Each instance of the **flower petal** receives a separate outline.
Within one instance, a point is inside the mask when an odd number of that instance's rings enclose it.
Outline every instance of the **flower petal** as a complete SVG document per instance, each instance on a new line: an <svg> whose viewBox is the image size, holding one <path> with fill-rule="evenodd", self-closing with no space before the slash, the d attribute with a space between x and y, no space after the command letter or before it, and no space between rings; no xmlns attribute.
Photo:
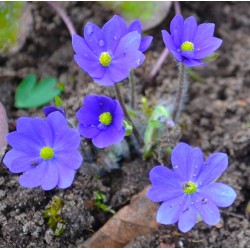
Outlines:
<svg viewBox="0 0 250 250"><path fill-rule="evenodd" d="M63 130L61 130L60 133L56 134L54 141L53 148L56 154L56 152L67 150L70 149L78 149L80 144L80 135L76 130L69 128Z"/></svg>
<svg viewBox="0 0 250 250"><path fill-rule="evenodd" d="M99 120L99 115L105 112L110 112L112 115L114 112L116 107L116 103L115 100L109 97L102 95L87 95L84 99L84 101L83 106L87 109L91 110L93 113L98 114L98 118Z"/></svg>
<svg viewBox="0 0 250 250"><path fill-rule="evenodd" d="M8 134L7 137L8 143L16 150L29 154L39 154L41 147L33 141L33 139L26 135L16 131Z"/></svg>
<svg viewBox="0 0 250 250"><path fill-rule="evenodd" d="M200 188L200 193L201 193L209 198L207 199L211 199L214 204L219 207L227 207L231 205L233 203L237 196L234 190L229 186L222 183L212 183L210 184L209 184Z"/></svg>
<svg viewBox="0 0 250 250"><path fill-rule="evenodd" d="M67 120L63 114L59 111L54 111L56 112L49 113L46 119L46 120L49 125L51 130L54 135L58 130L59 129L63 127L63 128L68 127Z"/></svg>
<svg viewBox="0 0 250 250"><path fill-rule="evenodd" d="M182 42L188 41L193 42L193 38L194 39L197 28L197 23L196 19L192 16L190 17L189 17L184 21L182 37Z"/></svg>
<svg viewBox="0 0 250 250"><path fill-rule="evenodd" d="M213 23L205 23L198 25L193 42L194 44L198 44L204 41L213 36L214 32L215 24Z"/></svg>
<svg viewBox="0 0 250 250"><path fill-rule="evenodd" d="M84 106L79 109L76 114L76 116L78 120L81 124L85 126L98 125L99 123L99 117L101 113L99 108L98 105L96 105L89 108L87 107L89 106Z"/></svg>
<svg viewBox="0 0 250 250"><path fill-rule="evenodd" d="M205 64L201 61L197 59L184 59L183 62L184 65L188 67L189 67L204 66Z"/></svg>
<svg viewBox="0 0 250 250"><path fill-rule="evenodd" d="M85 40L85 39L80 36L76 34L73 34L72 39L72 45L75 52L77 54L83 57L87 60L88 59L90 61L96 61L98 58L98 56L96 56L87 44Z"/></svg>
<svg viewBox="0 0 250 250"><path fill-rule="evenodd" d="M129 25L128 30L127 32L130 33L128 32L137 31L140 35L142 32L142 28L140 20L137 19L135 20Z"/></svg>
<svg viewBox="0 0 250 250"><path fill-rule="evenodd" d="M32 165L31 163L35 163L35 162L39 163L41 159L40 158L38 155L31 155L23 153L23 152L12 149L11 150L7 152L3 160L3 162L12 173L20 173L28 170L34 167Z"/></svg>
<svg viewBox="0 0 250 250"><path fill-rule="evenodd" d="M163 202L159 208L157 212L156 218L157 222L163 224L167 225L176 223L178 221L182 206L181 205L184 200L185 203L185 196L180 196L173 199Z"/></svg>
<svg viewBox="0 0 250 250"><path fill-rule="evenodd" d="M117 15L116 15L113 17L103 26L102 31L102 36L104 40L104 43L108 51L113 52L114 52L120 40L126 33L127 29L125 21L120 17Z"/></svg>
<svg viewBox="0 0 250 250"><path fill-rule="evenodd" d="M199 193L196 193L192 195L192 200L196 205L196 207L203 221L209 225L215 225L219 222L220 218L220 214L219 210L213 202L205 196Z"/></svg>
<svg viewBox="0 0 250 250"><path fill-rule="evenodd" d="M197 44L195 44L195 54L194 59L200 59L206 57L210 55L221 46L222 42L222 40L218 38L214 37L213 37L206 39L207 40L201 42Z"/></svg>
<svg viewBox="0 0 250 250"><path fill-rule="evenodd" d="M46 164L46 171L42 179L41 185L43 190L50 190L56 187L58 182L58 169L55 163L54 159L46 161L43 163Z"/></svg>
<svg viewBox="0 0 250 250"><path fill-rule="evenodd" d="M37 156L24 155L12 161L11 167L8 169L13 173L17 173L24 172L34 167L35 166L39 165L42 161L42 159L41 158Z"/></svg>
<svg viewBox="0 0 250 250"><path fill-rule="evenodd" d="M102 39L102 32L100 28L96 25L93 23L89 22L85 25L84 30L84 39L87 44L94 54L98 56L105 50L104 42Z"/></svg>
<svg viewBox="0 0 250 250"><path fill-rule="evenodd" d="M144 54L143 54L138 50L133 50L125 52L119 56L117 56L107 70L107 72L110 78L115 82L119 82L123 80L128 77L130 72L133 68L137 68L138 66L142 64L145 58Z"/></svg>
<svg viewBox="0 0 250 250"><path fill-rule="evenodd" d="M141 41L140 45L139 50L142 52L146 51L150 45L153 39L153 37L151 36L146 36L142 38Z"/></svg>
<svg viewBox="0 0 250 250"><path fill-rule="evenodd" d="M186 196L186 200L185 204L183 201L182 210L180 213L178 224L178 229L184 233L185 233L191 229L192 229L195 224L197 223L197 220L198 212L195 206L191 204L192 199L190 195L188 195Z"/></svg>
<svg viewBox="0 0 250 250"><path fill-rule="evenodd" d="M169 185L173 186L180 187L182 181L176 173L168 168L164 166L158 165L160 166L155 166L150 172L149 174L150 180L153 185L153 186L164 185Z"/></svg>
<svg viewBox="0 0 250 250"><path fill-rule="evenodd" d="M171 161L173 168L174 172L182 179L186 181L190 181L187 178L189 170L189 156L192 150L192 147L185 143L181 142L176 146L175 147L172 152Z"/></svg>
<svg viewBox="0 0 250 250"><path fill-rule="evenodd" d="M36 117L32 119L32 122L33 130L37 132L36 133L43 143L43 146L51 146L53 142L53 135L49 125L46 120L43 119L38 117ZM61 113L60 115L62 116Z"/></svg>
<svg viewBox="0 0 250 250"><path fill-rule="evenodd" d="M123 127L124 113L121 107L121 106L117 100L114 100L115 104L116 105L115 110L112 115L113 115L112 127L113 126L117 128L117 129L121 129Z"/></svg>
<svg viewBox="0 0 250 250"><path fill-rule="evenodd" d="M98 78L93 78L94 81L99 84L103 86L113 86L115 83L109 76L106 72L106 70L103 76L104 77Z"/></svg>
<svg viewBox="0 0 250 250"><path fill-rule="evenodd" d="M22 118L18 118L17 122L16 127L17 132L24 134L32 139L36 144L40 146L40 148L44 146L44 142L43 141L40 137L35 128L33 125L33 120L36 118L24 117L20 117Z"/></svg>
<svg viewBox="0 0 250 250"><path fill-rule="evenodd" d="M80 55L76 54L75 56L74 54L74 58L76 62L81 69L85 71L93 78L102 78L105 72L104 66L103 68L99 62L99 59L91 60Z"/></svg>
<svg viewBox="0 0 250 250"><path fill-rule="evenodd" d="M70 187L72 185L75 175L76 172L73 169L65 167L61 165L57 165L59 178L58 179L58 187L64 189Z"/></svg>
<svg viewBox="0 0 250 250"><path fill-rule="evenodd" d="M86 138L92 138L96 136L101 132L97 127L93 126L89 125L91 126L87 126L80 124L78 128L78 130L81 136L85 137Z"/></svg>
<svg viewBox="0 0 250 250"><path fill-rule="evenodd" d="M121 56L125 53L129 52L130 51L134 51L138 50L141 42L141 35L136 31L132 31L134 32L131 32L122 37L114 53L114 59Z"/></svg>
<svg viewBox="0 0 250 250"><path fill-rule="evenodd" d="M177 48L171 36L167 31L163 30L162 29L162 34L164 43L165 45L172 54L173 54L177 61L181 62L182 61L182 57L180 53L180 52L177 51Z"/></svg>
<svg viewBox="0 0 250 250"><path fill-rule="evenodd" d="M187 58L190 59L194 58L195 52L193 51L182 51L181 54L182 56Z"/></svg>
<svg viewBox="0 0 250 250"><path fill-rule="evenodd" d="M43 178L47 171L47 169L46 171L47 165L44 160L39 165L27 171L22 175L20 176L19 181L20 185L24 187L31 188L33 188L41 185L42 181Z"/></svg>
<svg viewBox="0 0 250 250"><path fill-rule="evenodd" d="M170 24L170 30L172 38L174 43L177 48L181 48L180 47L182 43L182 33L184 21L183 16L179 14L177 14L172 20Z"/></svg>
<svg viewBox="0 0 250 250"><path fill-rule="evenodd" d="M188 160L189 162L187 163L188 165L187 179L191 181L195 181L197 178L200 171L201 167L204 162L204 159L202 151L197 147L192 149L188 157L189 158Z"/></svg>
<svg viewBox="0 0 250 250"><path fill-rule="evenodd" d="M56 153L54 160L56 161L57 165L63 166L65 168L69 168L74 170L79 169L83 161L83 158L80 152L76 150L70 150L72 149L65 151Z"/></svg>
<svg viewBox="0 0 250 250"><path fill-rule="evenodd" d="M104 148L109 146L113 144L116 144L122 141L125 135L125 129L123 128L119 130L117 130L114 126L110 125L106 130L101 131L98 135L93 138L92 137L92 142L96 147L100 148Z"/></svg>
<svg viewBox="0 0 250 250"><path fill-rule="evenodd" d="M228 158L227 154L217 152L219 153L215 153L208 157L202 170L201 170L199 175L196 181L200 187L208 184L219 178L226 169L228 165Z"/></svg>
<svg viewBox="0 0 250 250"><path fill-rule="evenodd" d="M180 196L184 196L184 194L181 185L178 187L166 184L164 186L164 184L162 185L154 185L149 189L147 193L147 196L151 201L156 202L160 202L170 200Z"/></svg>

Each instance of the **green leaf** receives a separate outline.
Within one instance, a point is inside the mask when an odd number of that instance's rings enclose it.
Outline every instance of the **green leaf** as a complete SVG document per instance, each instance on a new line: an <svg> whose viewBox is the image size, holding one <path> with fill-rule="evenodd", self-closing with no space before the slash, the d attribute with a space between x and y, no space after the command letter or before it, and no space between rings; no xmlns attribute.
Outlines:
<svg viewBox="0 0 250 250"><path fill-rule="evenodd" d="M21 48L25 41L29 32L31 25L32 21L32 17L30 9L26 2L22 1L14 1L10 2L4 1L0 3L0 52L3 53L14 52Z"/></svg>
<svg viewBox="0 0 250 250"><path fill-rule="evenodd" d="M160 133L161 128L165 125L166 121L170 118L170 113L169 109L162 105L157 105L154 109L148 121L147 127L145 131L144 138L144 159L147 159L152 153L152 149L162 135Z"/></svg>
<svg viewBox="0 0 250 250"><path fill-rule="evenodd" d="M36 75L32 74L31 74L21 81L21 82L17 88L15 96L15 107L18 108L36 108L48 103L49 102L56 96L58 96L61 94L61 90L58 87L58 81L55 79L57 78L49 77L44 78L37 83L37 79Z"/></svg>
<svg viewBox="0 0 250 250"><path fill-rule="evenodd" d="M57 108L59 108L63 105L63 101L62 100L59 96L55 96L55 104Z"/></svg>
<svg viewBox="0 0 250 250"><path fill-rule="evenodd" d="M140 19L142 26L143 30L147 30L152 28L156 26L162 22L167 15L171 6L172 3L168 1L100 1L99 3L107 7L112 9L116 12L120 13L128 22L130 22L136 19Z"/></svg>

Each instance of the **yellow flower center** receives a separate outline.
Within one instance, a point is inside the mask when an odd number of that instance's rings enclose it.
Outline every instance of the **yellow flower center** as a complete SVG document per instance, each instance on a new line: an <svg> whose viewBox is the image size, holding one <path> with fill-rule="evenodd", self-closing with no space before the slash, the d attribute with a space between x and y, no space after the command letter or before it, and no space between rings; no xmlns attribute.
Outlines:
<svg viewBox="0 0 250 250"><path fill-rule="evenodd" d="M40 152L40 155L43 160L48 160L52 158L53 158L54 154L54 152L52 148L50 147L43 147Z"/></svg>
<svg viewBox="0 0 250 250"><path fill-rule="evenodd" d="M101 65L105 67L108 67L110 65L111 61L111 57L108 52L102 52L99 59Z"/></svg>
<svg viewBox="0 0 250 250"><path fill-rule="evenodd" d="M106 112L102 113L99 117L99 121L104 125L110 125L112 121L112 116L109 112Z"/></svg>
<svg viewBox="0 0 250 250"><path fill-rule="evenodd" d="M183 190L185 194L192 194L196 192L197 191L197 187L195 183L190 181L189 182L184 184L183 186Z"/></svg>
<svg viewBox="0 0 250 250"><path fill-rule="evenodd" d="M182 43L181 48L182 51L193 51L194 49L194 44L192 42L186 41Z"/></svg>

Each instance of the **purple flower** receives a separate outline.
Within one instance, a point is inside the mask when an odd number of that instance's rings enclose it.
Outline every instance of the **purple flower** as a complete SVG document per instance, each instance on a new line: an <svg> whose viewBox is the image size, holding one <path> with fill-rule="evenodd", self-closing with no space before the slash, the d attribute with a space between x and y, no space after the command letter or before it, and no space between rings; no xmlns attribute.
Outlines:
<svg viewBox="0 0 250 250"><path fill-rule="evenodd" d="M84 98L83 106L78 111L76 115L79 121L79 125L78 130L81 135L86 138L92 138L92 142L96 147L101 148L107 147L114 144L121 142L125 135L125 130L123 126L124 113L118 101L113 99L106 96L96 95L89 95Z"/></svg>
<svg viewBox="0 0 250 250"><path fill-rule="evenodd" d="M204 65L204 63L200 60L212 54L215 50L219 48L222 42L220 38L213 37L215 25L212 23L204 23L197 26L196 20L193 16L189 17L184 21L183 17L178 14L173 19L170 24L170 28L171 36L167 31L163 30L162 32L163 38L165 45L169 50L173 54L177 61L182 62L187 66L191 67L193 66Z"/></svg>
<svg viewBox="0 0 250 250"><path fill-rule="evenodd" d="M43 108L44 113L46 117L51 113L54 112L59 111L66 119L66 114L65 110L61 104L60 108L58 108L55 106L47 106Z"/></svg>
<svg viewBox="0 0 250 250"><path fill-rule="evenodd" d="M228 158L226 154L217 152L210 156L204 161L202 151L198 148L193 148L184 143L179 143L172 151L171 159L173 170L163 166L157 166L152 169L150 173L150 178L152 185L147 194L148 198L154 202L163 202L158 210L156 218L158 223L165 224L175 224L178 220L178 227L183 232L189 231L197 222L199 215L203 221L209 225L216 225L220 219L220 213L218 207L228 207L233 203L236 197L235 191L230 187L222 183L214 181L221 176L228 166Z"/></svg>
<svg viewBox="0 0 250 250"><path fill-rule="evenodd" d="M145 58L144 54L142 52L148 48L152 40L152 37L147 37L141 38L141 24L137 19L127 28L124 19L116 15L106 23L102 29L92 23L88 22L84 29L84 38L74 34L72 38L72 43L75 53L74 59L81 69L85 71L99 84L105 86L111 86L127 78L131 69L135 68L142 64Z"/></svg>
<svg viewBox="0 0 250 250"><path fill-rule="evenodd" d="M68 127L65 117L59 112L52 112L47 116L46 120L37 117L33 118L24 117L17 119L17 131L10 133L7 137L8 142L13 148L9 151L8 151L3 161L12 173L19 173L23 172L19 179L19 183L23 186L29 188L40 186L45 190L51 190L57 186L60 188L67 188L72 184L76 171L81 165L82 161L82 157L78 150L80 143L80 135L74 130Z"/></svg>

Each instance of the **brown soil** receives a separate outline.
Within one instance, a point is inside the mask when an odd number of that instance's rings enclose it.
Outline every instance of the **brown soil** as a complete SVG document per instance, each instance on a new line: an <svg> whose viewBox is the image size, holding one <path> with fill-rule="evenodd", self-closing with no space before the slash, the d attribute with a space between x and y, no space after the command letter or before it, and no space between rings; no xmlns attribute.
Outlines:
<svg viewBox="0 0 250 250"><path fill-rule="evenodd" d="M249 36L250 24L249 2L180 2L185 17L193 15L201 22L214 22L216 26L216 35L225 41L219 51L220 55L219 59L202 68L193 69L205 81L190 80L190 88L182 115L181 122L184 132L181 140L202 148L206 155L217 151L226 152L230 159L230 165L227 172L221 177L221 181L231 185L236 191L238 196L232 207L221 210L222 217L219 225L213 228L199 222L188 234L181 234L175 226L161 226L155 234L138 237L128 244L129 247L158 247L162 246L183 247L250 247L250 224L245 215L245 209L250 197L250 63L250 40ZM18 175L12 173L0 162L0 247L76 247L98 230L112 215L94 208L92 203L94 190L99 190L107 195L107 203L116 211L128 204L132 196L149 184L148 173L153 166L150 162L144 163L133 149L124 153L118 167L103 163L103 154L90 148L89 143L85 142L87 148L97 160L93 162L87 155L85 163L78 172L72 187L66 190L57 189L47 192L40 189L24 189L18 183ZM6 57L0 57L1 72L0 99L7 111L10 130L15 130L15 120L21 116L43 116L42 109L18 110L13 107L15 90L22 77L29 73L35 73L41 78L49 75L57 77L60 81L65 83L65 92L62 96L69 117L74 118L75 113L80 106L84 96L90 93L114 95L111 88L104 88L93 83L90 77L79 69L73 59L73 52L70 36L61 19L44 3L29 3L33 18L32 28L24 47L16 54ZM153 44L146 54L147 58L142 67L136 70L138 103L142 94L146 94L148 98L171 103L173 99L177 84L177 68L174 61L169 57L154 80L148 81L147 76L164 47L161 36L161 29L168 29L170 21L174 15L172 8L169 16L158 26L147 33L154 36ZM102 26L114 13L93 2L65 2L60 3L69 15L80 34L87 20ZM67 222L66 232L57 238L44 219L42 212L55 195L63 200L62 216ZM123 90L127 96L128 85L125 80ZM12 77L4 76L7 71L12 71Z"/></svg>

